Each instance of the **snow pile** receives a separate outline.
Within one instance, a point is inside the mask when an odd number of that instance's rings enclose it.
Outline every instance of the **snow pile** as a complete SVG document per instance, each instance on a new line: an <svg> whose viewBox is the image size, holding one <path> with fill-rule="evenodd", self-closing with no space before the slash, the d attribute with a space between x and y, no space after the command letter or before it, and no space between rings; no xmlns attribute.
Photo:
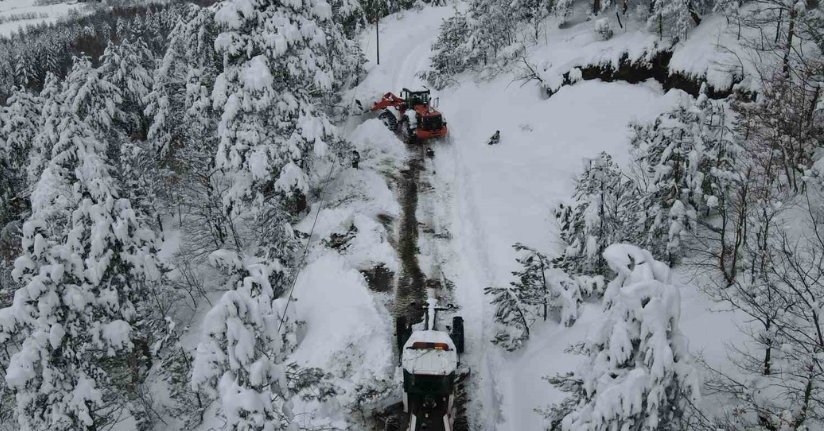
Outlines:
<svg viewBox="0 0 824 431"><path fill-rule="evenodd" d="M329 371L343 373L354 381L369 374L376 376L386 375L386 366L392 362L392 327L384 319L380 307L369 292L363 275L348 264L345 259L332 253L328 253L306 267L298 278L295 290L295 300L299 307L299 317L306 321L304 338L292 358L300 365L319 367Z"/></svg>
<svg viewBox="0 0 824 431"><path fill-rule="evenodd" d="M705 77L708 83L715 88L722 89L730 88L736 75L740 77L744 73L749 74L758 73L751 66L749 62L742 62L741 59L748 56L737 37L738 29L733 20L728 24L724 16L712 15L705 18L699 27L695 28L686 40L676 46L670 62L670 73L678 72L691 77Z"/></svg>
<svg viewBox="0 0 824 431"><path fill-rule="evenodd" d="M325 203L319 214L317 204L303 221L295 226L296 230L308 233L314 226L307 266L300 272L294 291L294 300L299 319L303 322L300 345L287 360L303 367L319 367L329 374L338 394L325 402L294 400L294 414L324 419L329 424L342 428L350 427L352 418L347 411L362 402L364 388L390 388L394 386L393 335L390 315L381 302L382 298L370 292L366 278L362 272L380 265L396 274L400 267L398 258L389 241L389 231L381 220L394 219L400 214L400 207L384 176L396 177L406 154L404 146L378 119L365 121L350 134L349 139L361 156L358 169L345 165L324 189Z"/></svg>
<svg viewBox="0 0 824 431"><path fill-rule="evenodd" d="M349 138L361 156L361 168L372 168L377 171L387 173L400 169L403 165L403 160L407 155L405 147L389 129L379 119L371 119L358 126L351 134Z"/></svg>
<svg viewBox="0 0 824 431"><path fill-rule="evenodd" d="M614 33L610 26L609 20L605 18L602 18L595 21L595 32L598 33L602 40L607 40L611 39Z"/></svg>

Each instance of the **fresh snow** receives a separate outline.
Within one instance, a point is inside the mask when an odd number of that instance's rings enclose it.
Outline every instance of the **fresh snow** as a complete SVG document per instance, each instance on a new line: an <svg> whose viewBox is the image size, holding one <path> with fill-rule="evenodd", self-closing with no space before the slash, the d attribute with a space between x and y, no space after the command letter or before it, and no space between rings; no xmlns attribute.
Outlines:
<svg viewBox="0 0 824 431"><path fill-rule="evenodd" d="M600 304L583 303L576 324L569 328L551 322L537 324L524 350L508 354L488 341L494 333L492 310L482 288L508 285L517 266L511 245L517 241L549 252L551 257L561 251L550 210L556 202L570 198L572 187L571 177L583 169L585 160L608 150L619 164L627 166L630 121L647 122L690 97L677 89L666 93L656 81L635 84L586 81L562 89L546 101L536 84L517 86L511 73L478 81L471 75L458 76L459 86L432 92L450 126L450 136L442 143L434 143L435 156L422 175L435 188L431 195L419 196L418 220L451 233L449 244L432 244L419 240L421 269L430 277L441 274L455 283L455 299L466 322L466 352L461 361L471 367L469 415L474 430L536 430L547 426L534 410L559 401L565 396L540 378L576 369L583 357L563 353L568 346L585 340L595 321L602 315ZM366 32L362 44L369 60L367 77L348 97L369 101L370 96L406 87L414 90L424 84L414 75L426 69L432 38L410 36L436 33L432 23L452 15L451 8L427 8L390 16L381 21L381 65L376 65L373 30ZM591 22L582 22L560 31L550 19L545 42L530 49L530 59L538 62L547 78L572 70L573 82L581 75L577 65L615 63L624 55L640 60L663 48L655 37L642 29L642 23L624 23L626 31L611 21L616 36L606 42L599 39ZM739 335L729 313L724 313L693 287L681 287L682 331L691 341L690 351L715 361L724 360L724 343ZM717 36L721 23L707 19L683 45L676 46L676 69L692 74L707 74L711 84L723 87L731 82L715 66L721 57L700 50L713 33ZM672 278L676 286L683 286L691 274L676 271ZM494 131L501 130L501 143L493 147L485 144ZM717 337L705 337L708 328L712 328Z"/></svg>

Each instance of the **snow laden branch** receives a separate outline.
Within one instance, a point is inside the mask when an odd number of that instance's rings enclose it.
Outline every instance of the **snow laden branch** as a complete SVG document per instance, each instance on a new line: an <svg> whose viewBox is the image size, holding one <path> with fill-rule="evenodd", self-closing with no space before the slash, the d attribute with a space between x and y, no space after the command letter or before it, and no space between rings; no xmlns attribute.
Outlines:
<svg viewBox="0 0 824 431"><path fill-rule="evenodd" d="M194 360L192 378L192 390L203 392L213 399L220 399L222 410L231 428L238 430L285 430L292 420L287 399L287 382L283 359L297 344L295 307L291 307L287 316L285 299L276 299L269 280L279 268L257 260L243 262L237 253L220 249L209 256L210 264L229 273L229 290L206 316L201 338ZM281 320L285 321L282 332L277 333Z"/></svg>
<svg viewBox="0 0 824 431"><path fill-rule="evenodd" d="M492 297L491 303L496 307L495 319L500 328L492 342L511 352L523 346L530 336L530 327L539 319L546 321L551 314L557 316L560 321L568 326L573 324L578 316L578 306L581 301L580 289L582 284L597 289L603 282L597 279L583 276L574 281L564 277L560 277L553 271L551 262L546 255L532 248L516 243L512 247L522 255L515 260L521 265L521 269L512 273L516 280L511 282L509 287L487 287L484 293Z"/></svg>
<svg viewBox="0 0 824 431"><path fill-rule="evenodd" d="M572 395L572 399L549 411L553 416L548 419L568 431L643 430L679 429L679 422L688 403L698 399L700 378L691 362L686 339L679 329L680 311L680 297L678 289L670 283L670 273L667 265L654 259L648 251L626 244L617 244L606 248L603 257L616 275L608 285L603 301L604 315L588 336L584 349L588 358L574 374L554 378L553 382Z"/></svg>

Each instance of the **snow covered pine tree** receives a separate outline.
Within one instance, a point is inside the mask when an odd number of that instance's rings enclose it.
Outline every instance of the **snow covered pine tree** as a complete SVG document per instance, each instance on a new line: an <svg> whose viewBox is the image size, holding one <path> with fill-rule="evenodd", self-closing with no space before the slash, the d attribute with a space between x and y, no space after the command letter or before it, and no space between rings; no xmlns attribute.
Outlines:
<svg viewBox="0 0 824 431"><path fill-rule="evenodd" d="M604 250L604 258L617 275L608 285L604 299L604 315L590 334L584 348L589 359L571 376L556 381L568 385L580 385L581 391L566 386L565 390L580 398L577 402L565 402L564 406L572 408L560 423L564 431L653 430L679 430L679 422L688 400L695 401L699 395L699 377L690 360L686 339L679 329L680 311L680 293L671 283L668 265L653 259L650 253L633 245L615 244Z"/></svg>
<svg viewBox="0 0 824 431"><path fill-rule="evenodd" d="M145 284L163 277L156 255L157 243L153 232L145 228L141 214L132 209L129 199L118 198L118 185L112 176L107 141L101 138L111 123L115 111L113 103L120 97L117 88L102 80L87 58L76 59L61 96L58 136L46 167L31 196L32 214L23 227L22 254L15 263L14 276L24 284L16 293L12 308L2 310L3 319L0 334L4 340L19 331L26 335L23 345L12 357L6 375L7 382L16 392L18 419L22 429L95 430L115 421L121 409L129 407L112 374L119 365L116 354L132 352L134 327L142 317Z"/></svg>
<svg viewBox="0 0 824 431"><path fill-rule="evenodd" d="M214 165L226 173L232 183L224 199L224 209L230 214L250 216L265 235L251 237L248 244L236 243L237 251L221 249L211 253L209 262L228 271L230 289L210 313L197 352L192 379L193 388L220 399L230 428L236 430L275 430L287 428L292 420L289 406L285 372L280 363L296 341L294 330L295 317L286 316L284 299L276 299L284 290L295 243L289 223L301 208L289 204L307 195L313 166L331 161L346 148L324 111L346 77L353 77L361 59L355 44L345 39L341 25L332 19L332 8L325 0L313 0L287 4L257 0L236 0L222 3L213 18L222 31L214 42L217 53L223 56L224 71L216 78L212 95L213 108L222 115L218 127L219 141ZM285 331L278 333L283 318Z"/></svg>
<svg viewBox="0 0 824 431"><path fill-rule="evenodd" d="M21 88L16 88L8 101L8 106L0 115L0 162L0 231L2 231L7 223L17 220L29 207L25 194L29 184L26 169L33 140L39 129L41 101L38 97Z"/></svg>
<svg viewBox="0 0 824 431"><path fill-rule="evenodd" d="M503 347L509 351L513 351L523 346L530 336L529 328L540 316L541 309L546 313L549 293L547 289L546 276L545 272L548 268L548 258L543 254L519 243L512 246L517 251L527 251L526 255L516 260L523 266L523 270L511 273L518 278L507 287L488 287L484 289L485 294L494 296L491 303L496 306L495 320L503 327L495 336L492 342Z"/></svg>
<svg viewBox="0 0 824 431"><path fill-rule="evenodd" d="M646 125L632 124L635 135L632 139L635 160L648 188L641 198L639 223L646 232L638 241L659 259L667 259L671 264L678 261L682 253L682 240L688 232L694 231L700 210L708 210L717 206L720 194L727 193L730 184L740 176L735 170L735 161L738 151L729 130L727 108L723 104L709 100L706 94L706 85L702 85L701 93L695 102L686 102L669 112L662 114L652 123Z"/></svg>

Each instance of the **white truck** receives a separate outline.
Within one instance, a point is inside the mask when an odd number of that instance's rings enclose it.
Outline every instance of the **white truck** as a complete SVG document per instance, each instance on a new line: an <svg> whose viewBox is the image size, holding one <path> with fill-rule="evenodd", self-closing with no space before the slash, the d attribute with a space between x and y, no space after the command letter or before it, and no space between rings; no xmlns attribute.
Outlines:
<svg viewBox="0 0 824 431"><path fill-rule="evenodd" d="M469 374L467 369L459 369L459 355L463 353L464 342L463 319L459 316L453 317L452 326L445 331L440 330L436 327L438 311L453 310L455 307L439 307L436 300L429 299L425 308L423 329L414 331L403 316L398 317L396 324L400 362L403 372L403 403L404 413L408 415L408 431L433 430L453 431L455 403L455 385Z"/></svg>

